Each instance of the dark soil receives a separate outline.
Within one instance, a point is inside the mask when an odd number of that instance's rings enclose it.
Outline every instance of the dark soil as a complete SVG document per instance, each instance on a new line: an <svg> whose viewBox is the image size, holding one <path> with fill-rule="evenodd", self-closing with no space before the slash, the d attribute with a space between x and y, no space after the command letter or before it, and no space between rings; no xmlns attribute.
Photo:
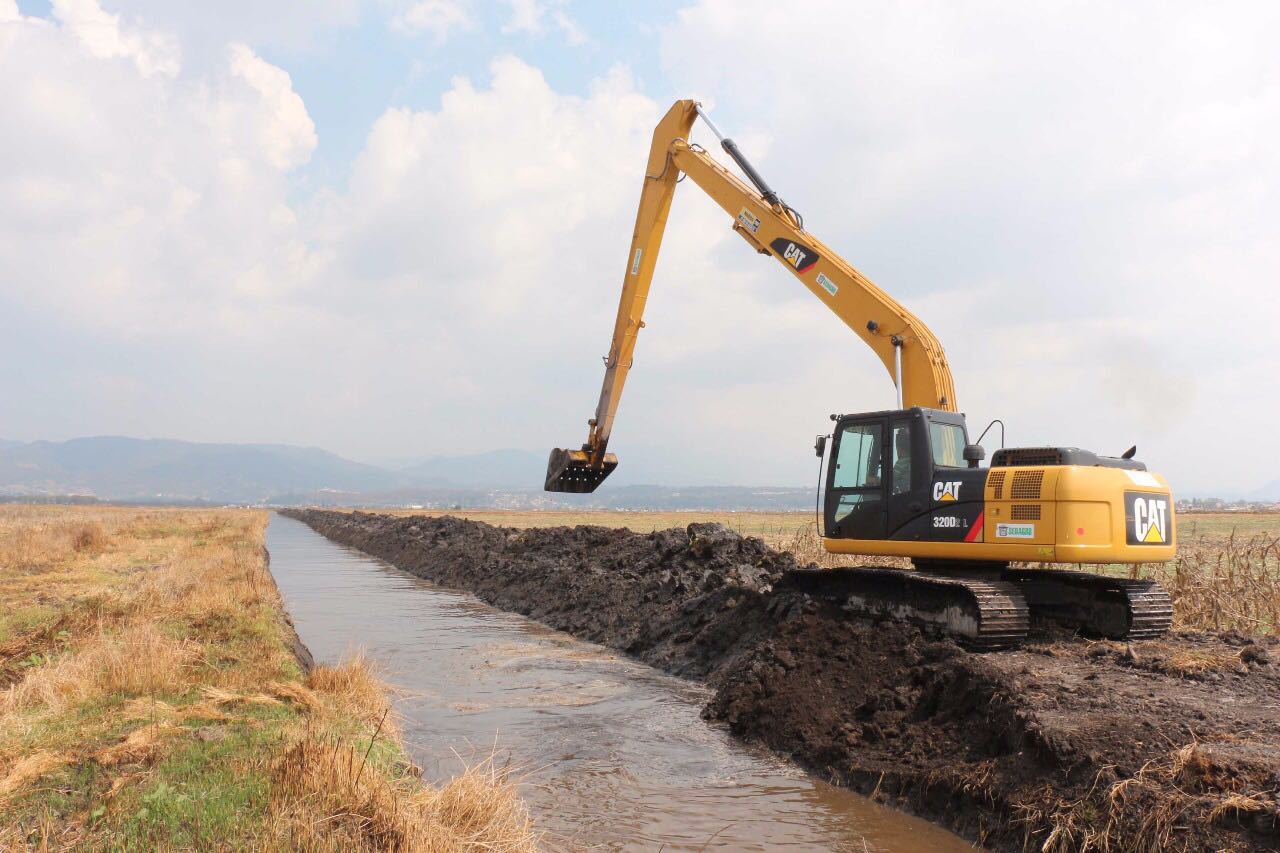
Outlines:
<svg viewBox="0 0 1280 853"><path fill-rule="evenodd" d="M470 591L496 607L521 613L576 636L612 647L667 671L707 682L717 690L703 715L727 724L735 734L784 752L815 773L934 820L988 847L1003 850L1280 850L1280 639L1188 632L1130 645L1044 635L1017 651L976 654L907 625L857 623L825 602L788 588L784 574L797 566L795 558L713 524L643 534L597 527L516 530L451 518L401 517L316 511L286 511L335 541L348 544L437 583Z"/></svg>

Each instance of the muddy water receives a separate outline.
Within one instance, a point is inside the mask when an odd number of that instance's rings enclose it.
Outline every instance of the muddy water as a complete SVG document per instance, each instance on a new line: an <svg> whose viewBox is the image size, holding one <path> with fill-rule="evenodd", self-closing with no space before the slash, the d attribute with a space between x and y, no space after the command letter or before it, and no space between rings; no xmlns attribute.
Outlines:
<svg viewBox="0 0 1280 853"><path fill-rule="evenodd" d="M493 753L526 770L522 792L551 849L627 851L768 850L901 851L973 851L968 844L931 824L879 806L848 791L813 780L773 754L742 745L698 717L710 692L704 687L676 679L516 615L494 610L467 594L442 589L359 552L332 543L296 520L273 516L267 536L271 568L300 635L319 662L334 662L352 648L361 647L386 667L391 680L408 692L397 703L406 744L429 779L447 779L465 762Z"/></svg>

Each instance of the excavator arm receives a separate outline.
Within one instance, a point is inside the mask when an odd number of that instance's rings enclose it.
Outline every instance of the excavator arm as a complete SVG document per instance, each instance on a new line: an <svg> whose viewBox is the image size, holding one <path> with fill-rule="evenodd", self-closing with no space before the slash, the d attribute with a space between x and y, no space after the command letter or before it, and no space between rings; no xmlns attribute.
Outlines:
<svg viewBox="0 0 1280 853"><path fill-rule="evenodd" d="M678 177L685 174L733 218L733 229L761 254L773 256L875 351L898 388L899 408L916 406L956 411L953 381L941 344L922 322L805 229L800 217L773 192L742 155L732 140L722 137L694 100L677 101L655 128L601 392L586 443L578 450L556 449L551 452L545 486L548 491L592 492L617 465L617 458L606 449L633 355ZM755 190L715 161L704 149L689 142L690 129L700 114L720 139L722 148L752 180Z"/></svg>

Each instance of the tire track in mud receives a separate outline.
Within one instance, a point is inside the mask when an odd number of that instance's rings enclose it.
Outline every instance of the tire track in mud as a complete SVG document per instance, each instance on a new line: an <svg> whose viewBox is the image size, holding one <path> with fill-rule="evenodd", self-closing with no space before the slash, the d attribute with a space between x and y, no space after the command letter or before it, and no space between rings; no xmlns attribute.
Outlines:
<svg viewBox="0 0 1280 853"><path fill-rule="evenodd" d="M726 724L734 734L787 754L812 772L936 821L995 850L1280 850L1280 640L1186 632L1160 640L1121 645L1042 636L1020 650L976 655L907 625L856 623L830 605L778 584L797 564L793 556L710 523L646 534L601 527L510 529L467 520L304 510L285 510L332 540L352 546L436 583L469 591L489 603L618 650L677 675L705 681L716 690L703 715Z"/></svg>

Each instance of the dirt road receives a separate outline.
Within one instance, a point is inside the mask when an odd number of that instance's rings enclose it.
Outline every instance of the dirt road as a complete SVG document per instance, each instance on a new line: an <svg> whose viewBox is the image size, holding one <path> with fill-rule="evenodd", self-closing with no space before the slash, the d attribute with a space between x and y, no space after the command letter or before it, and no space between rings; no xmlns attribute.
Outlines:
<svg viewBox="0 0 1280 853"><path fill-rule="evenodd" d="M736 735L766 743L821 775L938 821L994 849L1099 850L1278 850L1280 840L1280 641L1234 635L1183 634L1130 646L1043 635L1020 651L973 654L907 626L856 624L828 605L779 585L795 558L711 524L644 534L598 527L517 530L457 519L288 511L322 533L443 585L469 590L490 603L619 650L676 674L707 681L717 692L703 713L727 724Z"/></svg>

